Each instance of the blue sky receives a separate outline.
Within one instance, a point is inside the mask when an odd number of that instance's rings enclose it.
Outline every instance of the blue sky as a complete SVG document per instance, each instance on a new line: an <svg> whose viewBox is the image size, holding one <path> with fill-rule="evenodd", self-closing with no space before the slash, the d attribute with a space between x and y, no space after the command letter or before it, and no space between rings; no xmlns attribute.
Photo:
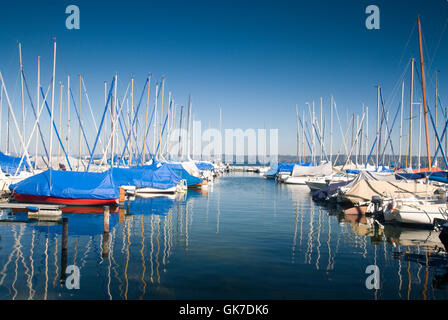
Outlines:
<svg viewBox="0 0 448 320"><path fill-rule="evenodd" d="M36 56L41 55L42 82L45 89L51 76L52 50L52 38L57 37L57 81L65 81L68 74L73 78L79 74L83 74L98 123L103 110L104 80L110 81L116 72L119 78L119 89L122 95L131 76L136 78L136 97L139 96L148 72L152 73L152 95L156 79L166 76L166 94L171 90L177 104L185 104L191 92L194 117L203 121L203 125L218 127L219 107L223 109L223 128L279 128L279 151L283 154L296 154L296 134L295 104L302 108L314 99L316 103L323 97L328 130L330 94L334 95L341 117L345 120L346 110L360 114L362 103L369 106L369 129L372 142L376 120L376 84L382 85L384 98L388 99L412 55L419 64L416 22L417 14L421 15L425 46L428 104L434 106L434 70L439 70L440 97L443 103L448 81L448 31L444 29L448 16L448 2L444 0L418 1L258 1L73 1L8 2L3 4L0 13L0 40L2 47L0 54L0 70L5 77L7 89L19 119L21 114L17 40L22 43L24 69L35 100ZM81 30L65 29L65 7L71 4L80 6ZM367 30L365 26L365 7L375 3L380 9L380 30ZM409 71L405 79L405 106L409 105ZM5 150L4 111L0 149ZM400 96L395 94L391 107L391 114L395 112ZM416 79L415 100L420 100L421 90ZM342 140L335 127L335 145ZM27 103L28 123L31 123L31 112ZM88 130L93 137L94 131L91 125ZM77 135L71 140L76 143Z"/></svg>

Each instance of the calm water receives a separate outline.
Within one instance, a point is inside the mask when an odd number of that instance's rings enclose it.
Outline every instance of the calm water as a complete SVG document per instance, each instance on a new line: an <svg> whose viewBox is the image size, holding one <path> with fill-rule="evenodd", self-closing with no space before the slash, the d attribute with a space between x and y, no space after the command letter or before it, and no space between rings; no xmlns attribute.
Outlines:
<svg viewBox="0 0 448 320"><path fill-rule="evenodd" d="M0 223L0 299L283 299L446 299L448 295L448 274L446 255L436 249L442 247L436 234L429 231L393 227L377 228L366 218L357 219L346 217L334 210L330 211L313 203L307 187L279 185L256 174L235 173L220 178L205 192L189 191L187 195L175 198L138 199L130 204L129 212L111 213L109 238L103 235L103 214L69 213L63 215L69 219L67 265L77 265L80 270L80 290L68 290L61 281L61 224L19 222L27 219L25 214L4 212L1 218L17 221ZM368 290L365 285L366 267L374 264L380 267L380 290Z"/></svg>

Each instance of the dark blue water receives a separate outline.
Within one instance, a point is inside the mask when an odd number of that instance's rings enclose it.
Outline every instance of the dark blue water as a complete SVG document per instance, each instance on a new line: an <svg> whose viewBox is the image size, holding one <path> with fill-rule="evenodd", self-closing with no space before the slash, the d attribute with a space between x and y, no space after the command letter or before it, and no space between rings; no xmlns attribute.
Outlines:
<svg viewBox="0 0 448 320"><path fill-rule="evenodd" d="M446 257L436 234L426 230L408 229L388 226L380 228L364 217L345 217L336 209L330 210L319 206L312 201L307 187L279 185L256 174L235 173L219 178L207 191L199 192L189 191L186 195L174 198L138 199L130 203L129 212L111 213L109 238L103 235L103 214L66 213L69 220L69 232L66 265L76 265L80 271L80 289L69 290L61 280L62 262L62 225L53 223L25 222L27 215L18 213L11 215L4 211L2 218L12 221L0 223L0 299L290 299L446 299L448 291L448 273ZM378 290L366 288L366 268L370 265L378 265L380 273L380 286Z"/></svg>

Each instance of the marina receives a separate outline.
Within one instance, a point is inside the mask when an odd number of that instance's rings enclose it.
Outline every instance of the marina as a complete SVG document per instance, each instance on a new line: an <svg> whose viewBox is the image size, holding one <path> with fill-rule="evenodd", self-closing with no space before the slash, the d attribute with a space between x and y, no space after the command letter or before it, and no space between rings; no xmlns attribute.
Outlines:
<svg viewBox="0 0 448 320"><path fill-rule="evenodd" d="M62 224L33 222L12 224L12 220L22 220L21 212L9 217L11 224L0 224L1 250L0 296L4 299L278 299L447 299L448 290L444 280L448 271L443 245L434 231L390 226L380 229L367 217L348 216L339 211L322 207L313 202L305 186L282 185L253 173L235 172L221 178L207 192L189 191L180 198L159 197L148 199L138 198L127 208L110 214L109 236L104 233L103 214L67 213L68 229L66 265L79 265L81 275L80 290L67 290L61 280ZM368 290L365 286L365 267L372 264L382 266L381 290ZM255 183L260 187L255 192L248 189ZM245 197L235 198L236 193Z"/></svg>
<svg viewBox="0 0 448 320"><path fill-rule="evenodd" d="M44 3L42 17L65 8L65 27L36 25L38 36L22 26L25 16L11 3L11 18L2 14L12 34L0 33L4 49L0 54L0 300L184 300L189 302L179 315L211 314L218 306L201 307L189 300L444 300L448 299L448 110L445 104L446 36L448 8L408 5L408 12L401 12L396 3L386 2L376 5L352 4L349 9L327 1L328 13L313 3L306 4L307 12L293 2L247 4L196 4L207 9L207 15L200 15L195 5L177 4L175 10L164 3L133 2L101 8L95 1L63 7ZM80 27L80 6L86 23Z"/></svg>

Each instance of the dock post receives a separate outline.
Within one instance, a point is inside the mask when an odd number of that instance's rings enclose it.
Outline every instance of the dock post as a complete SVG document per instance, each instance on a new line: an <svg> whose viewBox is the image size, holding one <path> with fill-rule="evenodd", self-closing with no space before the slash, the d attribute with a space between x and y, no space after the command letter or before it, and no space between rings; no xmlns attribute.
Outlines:
<svg viewBox="0 0 448 320"><path fill-rule="evenodd" d="M109 223L110 211L110 207L108 206L104 206L104 231L105 233L109 233Z"/></svg>
<svg viewBox="0 0 448 320"><path fill-rule="evenodd" d="M103 244L102 257L104 258L108 256L109 255L110 241L109 225L110 211L110 207L108 206L104 206L104 225Z"/></svg>
<svg viewBox="0 0 448 320"><path fill-rule="evenodd" d="M65 271L67 266L67 258L68 238L68 219L69 218L65 217L62 220L63 227L62 228L62 240L61 261L61 275L60 279L62 285L65 281L66 277L66 275Z"/></svg>

